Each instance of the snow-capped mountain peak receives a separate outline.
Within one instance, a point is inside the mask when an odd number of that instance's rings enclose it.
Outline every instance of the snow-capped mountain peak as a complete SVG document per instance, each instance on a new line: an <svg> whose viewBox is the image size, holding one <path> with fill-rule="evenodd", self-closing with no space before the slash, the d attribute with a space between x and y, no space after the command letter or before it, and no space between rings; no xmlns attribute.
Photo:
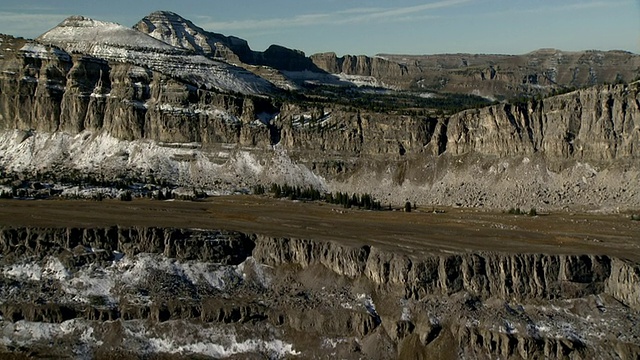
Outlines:
<svg viewBox="0 0 640 360"><path fill-rule="evenodd" d="M234 62L238 61L246 63L252 63L254 55L245 39L229 36L207 31L196 25L192 22L175 13L168 11L156 11L146 16L135 25L134 28L168 44L210 56L224 58Z"/></svg>
<svg viewBox="0 0 640 360"><path fill-rule="evenodd" d="M184 51L139 31L115 23L96 20L82 16L72 16L63 21L59 25L38 37L38 41L45 44L51 44L59 46L70 52L92 53L94 49L106 46L133 49L144 49L165 52L182 52Z"/></svg>
<svg viewBox="0 0 640 360"><path fill-rule="evenodd" d="M216 61L201 55L194 54L194 50L174 46L135 29L125 27L116 23L100 21L81 16L72 16L39 37L37 41L46 45L54 45L69 53L80 53L114 62L122 62L144 67L176 78L200 88L229 92L249 94L263 94L272 92L275 88L271 83L243 69L221 61ZM174 18L178 15L171 13Z"/></svg>

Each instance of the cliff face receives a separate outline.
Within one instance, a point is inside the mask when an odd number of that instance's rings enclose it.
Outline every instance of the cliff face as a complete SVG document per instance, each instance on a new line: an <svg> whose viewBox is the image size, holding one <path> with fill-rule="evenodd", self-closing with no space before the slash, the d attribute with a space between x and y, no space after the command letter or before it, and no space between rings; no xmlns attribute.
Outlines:
<svg viewBox="0 0 640 360"><path fill-rule="evenodd" d="M638 82L630 85L599 86L522 104L501 104L479 109L467 110L447 118L390 115L361 112L354 114L343 112L330 113L325 107L324 114L309 114L316 120L308 122L307 126L283 127L283 144L290 149L337 150L347 153L382 154L426 153L434 155L445 154L455 156L467 154L495 157L530 156L536 154L550 160L584 160L596 162L607 162L615 160L630 160L638 157L638 145L640 141L640 88ZM337 133L340 140L334 144L344 148L336 149L327 143L327 138L336 138ZM291 109L283 109L280 116L285 118Z"/></svg>
<svg viewBox="0 0 640 360"><path fill-rule="evenodd" d="M253 256L257 261L269 265L297 264L304 268L319 264L339 275L354 278L364 277L384 290L399 289L405 297L417 300L434 294L446 296L463 291L485 299L493 297L523 301L530 299L566 299L604 293L614 296L618 292L618 299L636 310L640 309L640 302L627 292L635 293L633 284L637 282L637 266L623 260L602 256L559 256L535 254L516 254L512 255L483 253L446 255L436 255L417 257L396 254L373 247L353 248L337 244L298 239L274 239L258 236Z"/></svg>
<svg viewBox="0 0 640 360"><path fill-rule="evenodd" d="M254 122L258 113L273 110L267 101L201 89L174 79L168 75L128 63L111 62L86 55L69 55L62 51L32 43L24 44L16 43L16 47L6 51L0 82L0 100L1 126L5 129L29 129L45 132L61 131L74 134L87 130L94 131L104 131L120 139L130 140L146 138L158 141L175 142L190 142L243 143L245 138L250 145L269 143L269 132L265 125ZM254 131L263 134L255 136Z"/></svg>
<svg viewBox="0 0 640 360"><path fill-rule="evenodd" d="M277 238L226 231L112 227L89 229L4 228L0 232L0 281L4 285L0 295L1 328L11 341L26 344L34 354L45 350L50 341L56 341L56 356L81 353L99 358L103 353L154 356L179 352L183 355L219 357L224 354L265 355L280 358L290 355L353 358L414 358L431 353L479 358L499 357L553 357L590 358L594 356L633 358L639 355L637 326L640 308L637 297L639 267L636 263L606 256L491 253L419 254L407 255L373 246L352 247L341 243L290 238ZM28 329L49 329L40 337L27 337ZM20 350L3 344L0 351L14 354ZM219 345L214 349L204 345L213 341ZM198 340L205 333L208 340ZM149 345L163 343L162 348ZM58 333L54 327L66 329Z"/></svg>
<svg viewBox="0 0 640 360"><path fill-rule="evenodd" d="M349 75L372 76L382 81L386 84L402 87L405 87L409 81L411 75L406 65L391 61L381 57L375 57L347 55L339 57L334 53L322 53L310 56L310 60L321 69L333 74L338 74L343 73Z"/></svg>
<svg viewBox="0 0 640 360"><path fill-rule="evenodd" d="M640 68L640 57L636 54L620 51L598 51L568 52L552 49L542 49L530 53L519 55L452 54L430 55L397 55L385 54L373 57L347 55L339 58L333 53L314 54L310 58L320 68L328 72L337 74L344 73L353 75L374 76L381 82L405 89L422 90L432 90L479 95L497 99L511 98L529 94L549 94L554 90L563 90L567 88L579 88L624 81L629 82L636 79Z"/></svg>
<svg viewBox="0 0 640 360"><path fill-rule="evenodd" d="M609 161L615 159L632 159L638 157L638 145L640 141L640 92L637 82L633 85L607 86L595 87L520 105L498 105L476 110L469 110L452 116L449 120L447 130L447 148L451 154L459 154L475 152L485 155L498 156L508 156L541 153L550 158L567 159L581 159L599 161Z"/></svg>

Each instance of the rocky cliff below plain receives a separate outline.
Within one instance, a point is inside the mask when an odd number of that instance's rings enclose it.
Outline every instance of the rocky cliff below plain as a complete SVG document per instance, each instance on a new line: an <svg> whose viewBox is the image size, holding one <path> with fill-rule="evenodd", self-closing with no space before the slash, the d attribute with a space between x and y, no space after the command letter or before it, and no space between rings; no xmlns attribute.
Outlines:
<svg viewBox="0 0 640 360"><path fill-rule="evenodd" d="M0 295L1 326L5 335L0 344L6 354L20 354L23 347L28 347L33 355L43 354L49 341L56 341L56 357L72 353L101 358L112 352L126 357L167 355L224 357L237 356L268 356L275 359L291 356L326 358L339 353L342 358L415 358L436 352L440 357L475 358L507 357L632 358L639 356L638 334L634 325L638 320L638 265L632 261L604 256L490 253L408 254L374 246L348 246L336 241L284 238L225 231L111 227L105 228L3 228L0 232L2 287ZM27 339L27 331L41 335ZM207 334L206 341L197 334Z"/></svg>

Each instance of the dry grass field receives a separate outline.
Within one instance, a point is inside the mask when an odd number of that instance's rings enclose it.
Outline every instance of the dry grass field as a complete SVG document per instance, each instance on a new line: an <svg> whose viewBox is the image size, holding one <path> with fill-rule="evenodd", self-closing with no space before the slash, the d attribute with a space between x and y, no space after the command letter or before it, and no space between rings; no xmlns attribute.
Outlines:
<svg viewBox="0 0 640 360"><path fill-rule="evenodd" d="M126 202L116 200L94 201L72 200L0 200L0 226L21 227L67 227L144 226L190 228L223 229L274 236L336 241L354 245L367 244L400 252L415 253L489 251L528 253L576 254L600 254L640 260L640 222L630 220L628 215L620 214L559 213L545 214L533 217L467 209L447 208L444 213L434 213L432 208L420 208L410 213L395 211L378 212L348 209L319 202L296 202L257 196L226 196L212 198L202 201L158 201L143 199Z"/></svg>

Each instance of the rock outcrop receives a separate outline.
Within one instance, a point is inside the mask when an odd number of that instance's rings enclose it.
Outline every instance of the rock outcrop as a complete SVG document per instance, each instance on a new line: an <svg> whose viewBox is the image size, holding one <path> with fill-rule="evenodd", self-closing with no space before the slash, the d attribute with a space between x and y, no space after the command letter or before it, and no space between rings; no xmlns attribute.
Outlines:
<svg viewBox="0 0 640 360"><path fill-rule="evenodd" d="M501 157L539 153L551 159L573 159L605 162L617 159L632 159L638 157L638 144L640 144L640 94L638 83L631 85L603 86L594 87L538 101L533 101L522 104L502 104L481 109L465 111L450 117L447 127L447 150L453 155L475 152L484 155Z"/></svg>
<svg viewBox="0 0 640 360"><path fill-rule="evenodd" d="M338 352L342 358L415 358L431 353L479 358L492 357L614 357L633 358L639 355L637 324L640 312L637 296L640 268L632 261L607 256L492 253L404 254L397 249L347 245L340 241L280 238L227 231L114 227L110 228L7 228L0 230L0 247L4 256L0 260L0 307L2 334L12 334L2 342L1 352L15 354L21 351L5 341L22 342L34 350L55 340L57 356L80 352L95 356L106 349L141 356L160 356L173 353L218 357L229 352L212 352L206 345L216 337L200 342L194 334L215 331L242 336L244 347L236 348L238 353L259 354L280 358L288 354L328 357ZM22 329L45 328L51 325L64 329L62 334L53 329L35 338L22 339ZM257 341L279 341L280 348L248 346ZM229 337L219 341L218 351L234 349ZM175 339L162 347L149 347L171 337ZM179 326L181 336L167 330ZM144 329L132 330L144 323ZM136 342L128 341L134 333Z"/></svg>
<svg viewBox="0 0 640 360"><path fill-rule="evenodd" d="M344 73L352 75L375 76L380 82L404 89L423 90L436 90L485 96L495 99L507 99L525 95L548 95L555 91L564 91L569 88L579 88L637 80L640 63L640 56L625 51L599 51L565 52L554 49L542 49L527 54L516 55L454 54L424 55L400 55L384 54L373 57L347 55L339 58L333 53L314 54L310 57L319 68L334 74Z"/></svg>
<svg viewBox="0 0 640 360"><path fill-rule="evenodd" d="M347 55L339 57L334 53L313 54L310 58L319 68L333 74L338 74L343 73L349 75L372 76L382 81L387 84L394 85L401 87L409 82L407 78L411 75L406 65L396 62L388 60L382 57L375 57Z"/></svg>
<svg viewBox="0 0 640 360"><path fill-rule="evenodd" d="M32 43L11 49L13 59L4 62L2 79L0 79L0 111L2 115L0 127L4 129L28 129L45 132L61 131L76 134L85 130L106 132L118 138L129 140L147 138L159 141L174 142L192 142L239 143L242 136L252 142L269 141L269 131L265 124L253 122L261 112L274 112L269 102L259 99L197 88L191 84L176 80L169 75L130 63L111 62L103 59L84 55L70 55L58 49ZM251 133L263 126L262 138Z"/></svg>
<svg viewBox="0 0 640 360"><path fill-rule="evenodd" d="M381 250L368 246L354 248L333 243L298 239L275 239L258 236L253 256L258 262L278 267L284 264L296 264L304 268L315 265L321 265L339 275L354 278L365 277L385 291L399 288L405 297L417 300L433 295L451 295L462 291L484 299L495 297L520 301L535 299L569 299L608 292L626 305L639 310L632 283L638 283L638 266L623 260L602 256L571 256L531 254L516 254L512 255L484 253L422 256L418 258ZM621 295L626 293L628 288L632 295Z"/></svg>

